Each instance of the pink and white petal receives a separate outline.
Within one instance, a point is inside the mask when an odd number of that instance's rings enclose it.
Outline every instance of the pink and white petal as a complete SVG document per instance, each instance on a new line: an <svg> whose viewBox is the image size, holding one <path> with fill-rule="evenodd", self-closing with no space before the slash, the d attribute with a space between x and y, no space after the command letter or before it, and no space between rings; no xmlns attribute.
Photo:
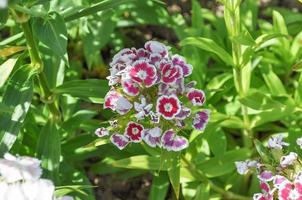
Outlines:
<svg viewBox="0 0 302 200"><path fill-rule="evenodd" d="M196 114L193 120L193 123L192 124L194 129L202 131L204 130L209 120L210 111L208 110L204 110L202 111L201 111L197 113Z"/></svg>
<svg viewBox="0 0 302 200"><path fill-rule="evenodd" d="M284 187L282 186L291 182L285 177L280 175L276 175L275 177L274 175L273 184L275 188L280 189L282 187Z"/></svg>
<svg viewBox="0 0 302 200"><path fill-rule="evenodd" d="M122 86L123 90L127 95L132 96L137 96L139 93L139 88L138 84L134 82L129 79L130 80L122 80Z"/></svg>
<svg viewBox="0 0 302 200"><path fill-rule="evenodd" d="M171 63L166 63L162 68L162 82L166 83L168 84L173 83L180 78L183 77L182 70L179 66L173 66L173 64Z"/></svg>
<svg viewBox="0 0 302 200"><path fill-rule="evenodd" d="M97 137L102 137L110 135L109 134L109 130L106 128L102 127L95 130L95 135L99 136Z"/></svg>
<svg viewBox="0 0 302 200"><path fill-rule="evenodd" d="M270 187L268 183L264 182L260 182L260 186L261 190L267 194L270 193Z"/></svg>
<svg viewBox="0 0 302 200"><path fill-rule="evenodd" d="M122 150L129 144L129 140L126 136L119 134L115 134L111 135L110 139L113 144L121 150Z"/></svg>
<svg viewBox="0 0 302 200"><path fill-rule="evenodd" d="M173 55L172 58L172 63L175 65L177 65L181 67L183 72L183 76L185 77L189 76L192 72L192 65L191 65L187 63L186 64L185 58L182 57L182 56L175 54L177 55Z"/></svg>
<svg viewBox="0 0 302 200"><path fill-rule="evenodd" d="M133 106L126 98L122 96L122 97L119 98L116 103L116 110L119 114L123 115L130 111Z"/></svg>
<svg viewBox="0 0 302 200"><path fill-rule="evenodd" d="M182 120L183 120L190 116L191 112L191 109L190 109L186 107L182 106L181 110L176 116L175 114L175 118Z"/></svg>
<svg viewBox="0 0 302 200"><path fill-rule="evenodd" d="M160 138L162 130L158 127L154 127L156 128L149 129L145 129L143 132L143 139L149 146L154 147L159 146L160 148L161 144L161 136Z"/></svg>
<svg viewBox="0 0 302 200"><path fill-rule="evenodd" d="M116 110L116 107L118 99L121 97L121 94L120 94L114 90L110 90L106 95L104 99L104 106L103 104L104 109L107 109L108 108L114 111Z"/></svg>
<svg viewBox="0 0 302 200"><path fill-rule="evenodd" d="M155 41L148 41L147 43L146 41L144 48L145 46L145 49L149 51L151 53L155 53L159 54L163 57L167 56L168 54L168 50L167 46L166 46L163 44L159 42Z"/></svg>
<svg viewBox="0 0 302 200"><path fill-rule="evenodd" d="M166 131L163 135L161 139L161 143L163 148L169 151L180 151L188 147L188 143L189 144L187 139L181 136L177 136L171 128L170 130Z"/></svg>
<svg viewBox="0 0 302 200"><path fill-rule="evenodd" d="M190 89L187 95L188 98L194 106L202 106L205 102L205 95L203 91L201 90L196 89L192 88L193 89Z"/></svg>
<svg viewBox="0 0 302 200"><path fill-rule="evenodd" d="M272 172L270 171L264 170L266 171L261 172L258 176L258 179L262 180L260 181L268 182L273 180L274 178L274 176Z"/></svg>

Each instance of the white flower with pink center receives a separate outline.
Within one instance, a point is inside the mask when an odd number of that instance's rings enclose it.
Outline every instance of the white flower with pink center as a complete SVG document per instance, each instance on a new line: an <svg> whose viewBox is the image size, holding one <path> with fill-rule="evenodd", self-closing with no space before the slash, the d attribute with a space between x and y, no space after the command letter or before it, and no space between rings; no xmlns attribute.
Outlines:
<svg viewBox="0 0 302 200"><path fill-rule="evenodd" d="M181 110L181 106L179 100L176 95L172 95L168 96L164 95L160 97L159 97L157 101L156 107L156 111L162 116L166 119L169 120L173 119Z"/></svg>
<svg viewBox="0 0 302 200"><path fill-rule="evenodd" d="M205 95L203 91L201 90L196 89L192 88L192 90L191 88L187 94L188 99L189 99L194 106L202 106L205 102Z"/></svg>
<svg viewBox="0 0 302 200"><path fill-rule="evenodd" d="M156 69L155 67L144 60L140 60L142 61L137 61L134 63L133 63L132 67L129 71L129 74L130 76L134 81L138 83L143 84L147 87L150 87L154 85L157 79L157 74Z"/></svg>
<svg viewBox="0 0 302 200"><path fill-rule="evenodd" d="M144 127L140 124L133 122L129 122L127 125L126 129L125 130L125 134L130 140L131 141L137 143L141 141L142 139L142 132L144 129Z"/></svg>
<svg viewBox="0 0 302 200"><path fill-rule="evenodd" d="M280 179L278 187L278 199L281 200L302 200L302 183L301 181L296 179L292 182L290 182L287 178L283 177L282 180L280 176L279 180Z"/></svg>

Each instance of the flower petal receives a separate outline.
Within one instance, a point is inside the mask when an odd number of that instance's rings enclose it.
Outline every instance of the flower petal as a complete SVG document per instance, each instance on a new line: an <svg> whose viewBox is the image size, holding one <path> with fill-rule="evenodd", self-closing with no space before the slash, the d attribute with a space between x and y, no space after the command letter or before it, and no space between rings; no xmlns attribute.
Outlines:
<svg viewBox="0 0 302 200"><path fill-rule="evenodd" d="M129 143L129 139L125 136L120 134L115 134L111 135L110 139L113 144L121 150L125 148Z"/></svg>

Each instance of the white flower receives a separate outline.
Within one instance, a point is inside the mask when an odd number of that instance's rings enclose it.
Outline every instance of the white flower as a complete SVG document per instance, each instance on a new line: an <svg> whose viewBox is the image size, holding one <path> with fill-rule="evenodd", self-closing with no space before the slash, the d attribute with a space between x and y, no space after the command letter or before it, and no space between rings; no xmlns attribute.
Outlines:
<svg viewBox="0 0 302 200"><path fill-rule="evenodd" d="M8 2L8 0L0 0L0 9L4 9L7 8ZM2 10L1 12L3 12Z"/></svg>
<svg viewBox="0 0 302 200"><path fill-rule="evenodd" d="M299 145L302 150L302 137L298 138L296 141L297 145Z"/></svg>
<svg viewBox="0 0 302 200"><path fill-rule="evenodd" d="M283 140L284 136L282 135L278 135L276 136L272 136L268 141L268 147L274 149L282 149L284 145L285 146L288 146L289 144L285 142L283 142Z"/></svg>
<svg viewBox="0 0 302 200"><path fill-rule="evenodd" d="M40 167L40 163L41 163L38 159L29 157L16 157L8 153L4 154L4 159L0 159L0 175L4 178L6 182L10 183L22 180L28 180L32 181L37 180L39 179L42 173L42 169Z"/></svg>
<svg viewBox="0 0 302 200"><path fill-rule="evenodd" d="M52 182L48 180L44 179L38 179L40 180L32 181L21 181L13 183L0 182L0 199L3 200L53 200L54 190L55 188Z"/></svg>
<svg viewBox="0 0 302 200"><path fill-rule="evenodd" d="M246 161L236 161L235 163L237 170L238 173L242 175L247 174L249 170L249 168Z"/></svg>
<svg viewBox="0 0 302 200"><path fill-rule="evenodd" d="M147 104L146 99L144 96L141 96L140 99L141 99L141 103L139 103L135 102L134 105L135 110L138 112L135 116L138 120L141 120L142 119L149 114L153 106L152 104Z"/></svg>
<svg viewBox="0 0 302 200"><path fill-rule="evenodd" d="M242 175L243 175L247 174L250 169L252 168L256 168L258 166L258 162L253 160L248 160L244 161L236 161L235 163L237 170L238 173Z"/></svg>
<svg viewBox="0 0 302 200"><path fill-rule="evenodd" d="M286 167L290 165L295 164L293 163L297 160L298 156L296 153L292 152L290 152L289 155L285 156L282 156L280 159L280 163L281 167L285 168Z"/></svg>

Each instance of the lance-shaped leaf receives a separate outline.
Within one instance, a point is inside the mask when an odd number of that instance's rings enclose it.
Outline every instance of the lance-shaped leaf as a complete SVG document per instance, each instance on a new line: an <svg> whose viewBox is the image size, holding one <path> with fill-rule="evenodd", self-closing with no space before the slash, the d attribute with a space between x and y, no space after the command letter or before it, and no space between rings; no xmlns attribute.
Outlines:
<svg viewBox="0 0 302 200"><path fill-rule="evenodd" d="M7 87L4 92L2 103L5 106L13 109L13 113L0 113L0 155L2 155L6 152L10 150L16 139L19 132L22 127L23 122L27 112L30 106L33 93L33 82L32 78L34 74L29 66L25 65L17 70L13 75L9 81Z"/></svg>
<svg viewBox="0 0 302 200"><path fill-rule="evenodd" d="M66 26L64 20L59 14L55 12L50 12L49 15L44 18L41 17L33 19L32 27L34 35L38 38L40 42L51 50L56 54L61 57L68 66L67 45L67 31Z"/></svg>
<svg viewBox="0 0 302 200"><path fill-rule="evenodd" d="M85 80L78 80L70 81L66 82L59 86L54 89L54 93L57 94L66 94L86 100L91 101L95 103L102 103L104 97L109 89L107 81L103 80L89 79Z"/></svg>
<svg viewBox="0 0 302 200"><path fill-rule="evenodd" d="M211 52L215 54L223 61L228 65L234 66L233 65L233 61L231 55L221 47L212 40L207 38L199 37L193 38L195 37L189 37L182 41L181 44L182 46L189 45L197 47L206 51Z"/></svg>
<svg viewBox="0 0 302 200"><path fill-rule="evenodd" d="M45 171L44 176L53 180L57 183L58 183L58 173L60 161L61 148L60 137L58 130L56 126L56 125L52 119L50 119L42 129L40 133L40 134L37 146L37 157L39 157L42 161L42 167Z"/></svg>

